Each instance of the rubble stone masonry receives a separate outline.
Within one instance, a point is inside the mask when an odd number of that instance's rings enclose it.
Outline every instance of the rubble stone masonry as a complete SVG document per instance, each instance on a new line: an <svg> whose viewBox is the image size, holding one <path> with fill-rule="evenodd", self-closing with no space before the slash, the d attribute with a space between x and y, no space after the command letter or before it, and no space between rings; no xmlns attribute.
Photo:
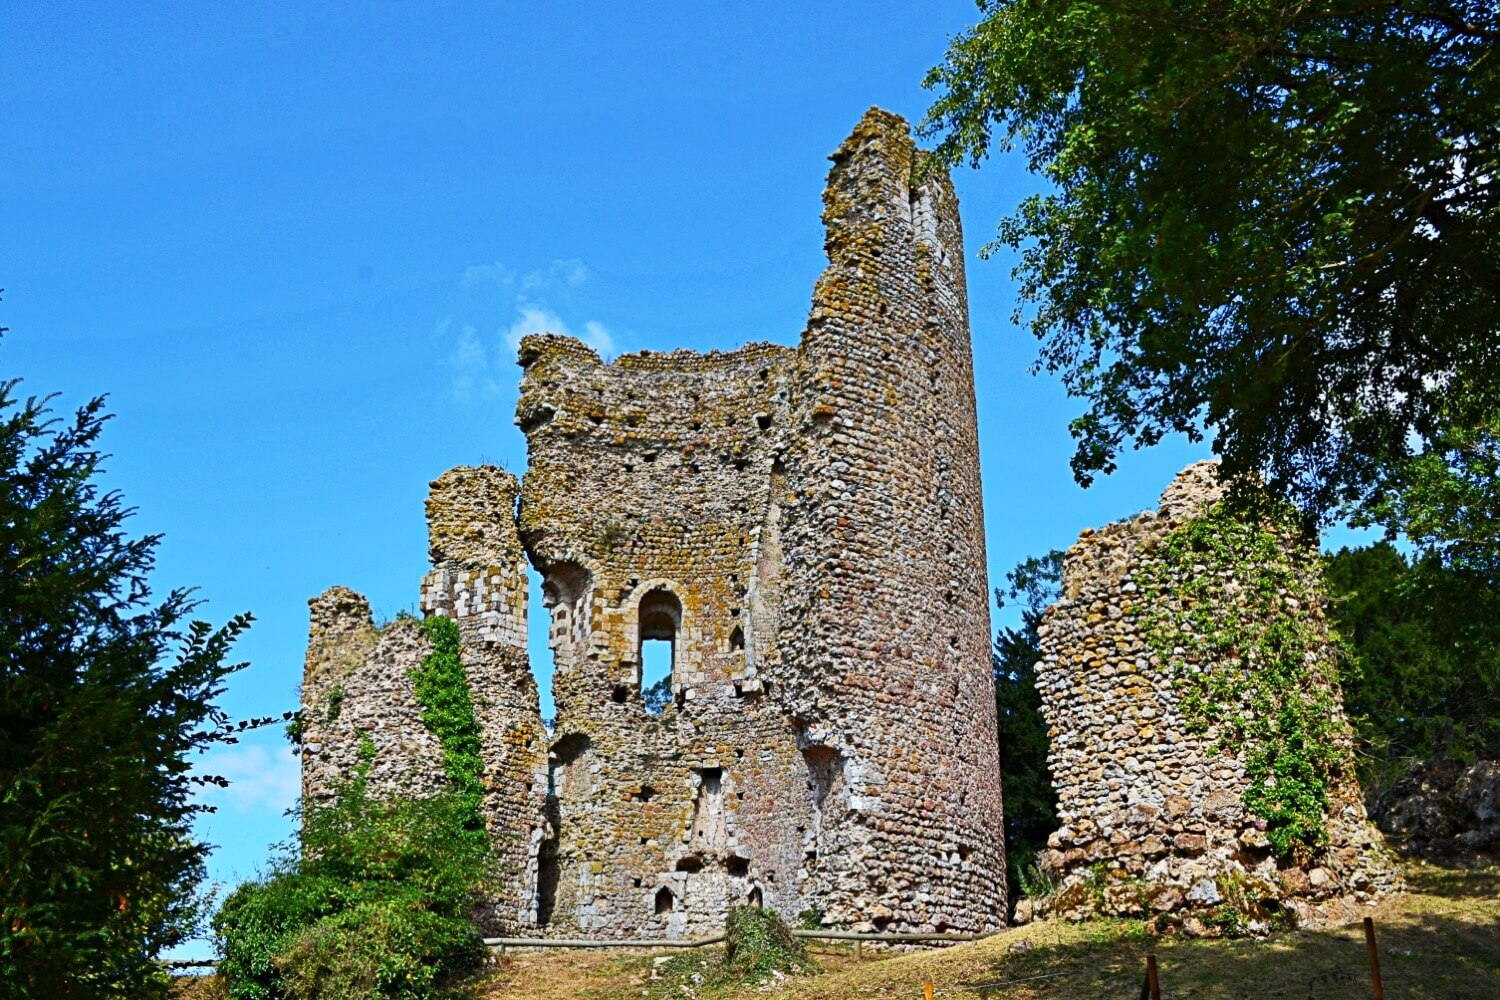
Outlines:
<svg viewBox="0 0 1500 1000"><path fill-rule="evenodd" d="M1056 883L1056 893L1017 914L1145 916L1191 933L1261 932L1288 915L1304 926L1353 919L1364 904L1399 886L1399 873L1366 815L1351 767L1339 768L1329 781L1325 814L1326 846L1308 856L1278 856L1267 837L1268 822L1245 807L1251 780L1244 753L1219 746L1220 729L1201 730L1184 707L1184 688L1153 644L1151 629L1166 629L1178 655L1194 642L1191 603L1181 582L1150 594L1141 581L1185 573L1222 580L1222 594L1247 593L1256 586L1243 569L1206 553L1195 565L1163 569L1165 541L1171 533L1204 513L1225 494L1216 462L1191 465L1163 492L1160 509L1083 534L1066 555L1062 599L1048 610L1040 631L1042 658L1036 673L1052 743L1049 764L1057 791L1059 824L1039 862ZM1273 597L1275 610L1309 634L1309 683L1334 685L1331 659L1337 652L1323 614L1317 549L1290 531L1282 531L1275 566L1309 601L1299 601L1288 588ZM1346 758L1353 736L1330 687L1332 752ZM1197 670L1224 669L1231 680L1241 668L1237 659L1196 665ZM1258 710L1249 697L1228 710L1253 720ZM1219 618L1240 613L1227 603L1211 610Z"/></svg>
<svg viewBox="0 0 1500 1000"><path fill-rule="evenodd" d="M789 916L816 910L826 925L862 930L986 932L1004 923L1004 857L972 362L957 201L942 171L923 173L905 121L872 109L835 154L824 199L829 265L815 287L810 318L798 349L756 343L731 352L638 353L607 363L578 340L548 335L525 338L517 421L529 443L524 481L495 468L455 468L433 483L428 508L433 568L421 585L422 613L454 617L486 753L487 821L507 872L492 922L512 932L601 937L692 935L719 930L731 904L766 904ZM423 727L407 674L428 649L413 621L376 629L360 596L338 587L315 599L303 694L304 797L324 802L373 746L370 785L383 794L424 795L443 786L440 749ZM526 654L526 562L541 573L554 664L555 725L544 729ZM670 644L670 700L658 714L642 698L643 644Z"/></svg>

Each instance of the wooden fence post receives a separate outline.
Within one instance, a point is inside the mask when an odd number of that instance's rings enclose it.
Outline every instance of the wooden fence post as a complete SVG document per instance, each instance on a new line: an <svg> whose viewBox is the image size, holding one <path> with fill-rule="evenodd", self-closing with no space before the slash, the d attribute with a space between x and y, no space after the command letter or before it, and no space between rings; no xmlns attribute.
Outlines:
<svg viewBox="0 0 1500 1000"><path fill-rule="evenodd" d="M1384 1000L1383 986L1379 967L1378 954L1372 917L1366 916L1363 921L1372 981L1373 996L1374 1000Z"/></svg>
<svg viewBox="0 0 1500 1000"><path fill-rule="evenodd" d="M1140 1000L1160 1000L1160 994L1156 958L1154 954L1148 954L1147 959L1146 970L1140 993Z"/></svg>

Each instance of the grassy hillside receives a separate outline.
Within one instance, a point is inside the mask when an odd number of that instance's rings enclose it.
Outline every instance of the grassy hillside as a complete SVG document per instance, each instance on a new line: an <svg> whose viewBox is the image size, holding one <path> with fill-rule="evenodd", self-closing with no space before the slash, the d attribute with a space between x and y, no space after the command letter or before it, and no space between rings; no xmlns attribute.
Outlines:
<svg viewBox="0 0 1500 1000"><path fill-rule="evenodd" d="M1250 998L1366 999L1371 995L1361 926L1287 933L1263 941L1151 939L1138 922L1112 921L1077 924L1045 922L1008 931L973 944L885 957L869 953L859 963L843 948L813 949L823 973L710 990L694 980L694 965L711 957L701 953L641 954L559 951L507 955L473 994L476 1000L750 1000L918 1000L930 980L938 998L994 998L998 1000L1133 998L1138 994L1146 953L1157 954L1163 996L1176 1000L1244 1000ZM1455 870L1415 864L1407 869L1411 891L1374 910L1386 996L1394 1000L1490 1000L1500 997L1500 868ZM199 991L179 993L183 999L207 1000L219 996L208 982L199 982Z"/></svg>
<svg viewBox="0 0 1500 1000"><path fill-rule="evenodd" d="M932 981L939 998L1057 998L1134 997L1139 989L1146 953L1157 954L1164 997L1208 1000L1274 997L1334 999L1370 997L1363 931L1359 925L1327 931L1286 933L1264 941L1151 939L1139 924L1121 921L1080 924L1043 923L1013 930L976 943L855 963L847 952L827 950L815 955L826 970L820 975L714 991L695 986L690 975L650 979L653 956L555 953L510 956L491 982L476 992L486 1000L530 1000L657 998L831 1000L847 998L905 1000L922 997L923 981ZM1387 997L1441 1000L1500 998L1500 868L1462 872L1415 865L1408 874L1412 891L1374 911Z"/></svg>

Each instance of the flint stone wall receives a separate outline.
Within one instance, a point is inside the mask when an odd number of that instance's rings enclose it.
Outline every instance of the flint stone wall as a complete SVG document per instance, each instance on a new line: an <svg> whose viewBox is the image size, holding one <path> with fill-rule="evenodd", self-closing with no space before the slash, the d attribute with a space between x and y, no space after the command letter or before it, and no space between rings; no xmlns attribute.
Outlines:
<svg viewBox="0 0 1500 1000"><path fill-rule="evenodd" d="M529 465L521 486L499 469L455 469L434 483L428 509L433 569L422 585L422 611L456 618L484 737L491 830L513 873L494 919L511 931L569 936L680 936L721 929L730 905L763 904L790 916L815 909L827 925L866 931L989 931L1004 922L1004 864L972 362L956 199L945 175L918 177L917 150L901 118L872 109L835 154L824 199L828 257L798 349L756 343L731 352L627 355L609 363L570 337L530 336L521 344L522 386L516 421L528 438ZM435 742L423 732L406 673L426 650L416 625L398 623L377 634L358 595L337 589L315 600L304 696L304 788L315 803L356 766L361 732L377 745L375 781L384 794L426 794L443 784ZM527 560L541 573L554 662L555 728L543 730L524 653ZM672 642L671 703L657 715L642 702L642 642ZM343 686L338 716L317 712L334 683Z"/></svg>
<svg viewBox="0 0 1500 1000"><path fill-rule="evenodd" d="M1042 656L1036 676L1051 741L1049 765L1058 794L1059 826L1038 862L1058 882L1055 896L1026 906L1022 914L1150 916L1191 933L1212 933L1225 905L1238 907L1249 931L1265 931L1276 911L1289 911L1304 926L1353 919L1359 906L1399 886L1399 872L1367 817L1351 770L1332 787L1326 821L1330 843L1324 854L1302 865L1272 855L1264 821L1246 811L1242 800L1250 780L1240 757L1214 752L1218 732L1190 733L1171 676L1148 645L1143 617L1148 610L1185 622L1185 610L1168 595L1149 610L1132 576L1161 555L1159 546L1170 532L1223 496L1216 462L1203 462L1186 468L1163 493L1159 510L1084 533L1065 556L1062 599L1048 609L1039 631ZM1322 593L1316 549L1289 534L1285 538L1284 555L1316 595ZM1324 631L1316 656L1336 656L1320 605L1287 610ZM1231 568L1202 564L1194 571L1224 574ZM1353 735L1341 717L1344 741Z"/></svg>

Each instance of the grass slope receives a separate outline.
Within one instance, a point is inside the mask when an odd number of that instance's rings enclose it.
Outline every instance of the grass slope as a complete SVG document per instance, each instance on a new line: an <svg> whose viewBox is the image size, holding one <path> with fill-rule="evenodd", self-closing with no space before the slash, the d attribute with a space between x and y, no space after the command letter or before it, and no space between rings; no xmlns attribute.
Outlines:
<svg viewBox="0 0 1500 1000"><path fill-rule="evenodd" d="M1157 954L1163 996L1176 1000L1243 1000L1250 997L1366 1000L1371 995L1361 926L1281 934L1264 941L1151 939L1135 921L1078 923L1045 922L1011 930L976 943L885 958L856 962L847 950L831 946L811 949L823 973L718 989L694 980L692 960L677 952L666 974L653 979L651 970L672 953L630 954L579 951L510 954L472 991L476 1000L751 1000L920 1000L927 980L941 999L1027 1000L1138 996L1146 953ZM1493 1000L1500 997L1500 867L1464 871L1412 864L1406 871L1411 892L1388 901L1374 912L1386 997L1414 1000ZM197 1000L221 996L209 980L176 995ZM705 970L713 964L708 950L694 953Z"/></svg>
<svg viewBox="0 0 1500 1000"><path fill-rule="evenodd" d="M1137 996L1148 952L1157 954L1163 996L1178 1000L1242 1000L1246 998L1368 998L1371 994L1361 925L1323 931L1286 933L1264 941L1151 939L1137 922L1113 921L1078 924L1046 922L1009 931L976 943L855 963L846 950L814 949L823 974L715 990L684 978L650 979L653 956L569 952L510 955L494 978L475 993L486 1000L565 1000L625 1000L629 998L824 1000L920 1000L925 980L933 982L938 999L983 998L1022 1000ZM1500 868L1462 871L1415 865L1407 869L1411 891L1374 911L1386 996L1418 1000L1487 1000L1500 997Z"/></svg>

